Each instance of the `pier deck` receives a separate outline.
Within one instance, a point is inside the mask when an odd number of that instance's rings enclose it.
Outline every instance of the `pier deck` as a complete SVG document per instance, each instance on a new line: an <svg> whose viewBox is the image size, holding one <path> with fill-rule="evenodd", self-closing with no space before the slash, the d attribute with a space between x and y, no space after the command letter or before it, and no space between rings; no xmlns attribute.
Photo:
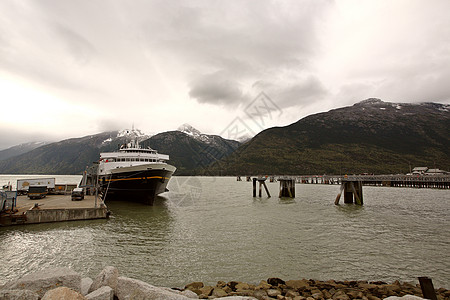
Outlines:
<svg viewBox="0 0 450 300"><path fill-rule="evenodd" d="M106 206L100 207L100 199L95 208L95 196L85 196L84 200L78 201L72 201L70 195L48 195L44 198L31 200L26 196L18 196L16 202L16 208L18 211L13 214L5 214L4 212L0 218L0 226L43 223L80 220L103 219L107 218L109 214ZM38 208L32 208L38 203Z"/></svg>
<svg viewBox="0 0 450 300"><path fill-rule="evenodd" d="M23 196L18 196L16 202L16 207L19 211L21 213L33 207L35 203L38 203L41 209L52 209L75 208L95 208L95 196L85 196L84 200L78 201L72 201L70 195L48 195L44 198L40 199L35 199L31 200L25 195Z"/></svg>

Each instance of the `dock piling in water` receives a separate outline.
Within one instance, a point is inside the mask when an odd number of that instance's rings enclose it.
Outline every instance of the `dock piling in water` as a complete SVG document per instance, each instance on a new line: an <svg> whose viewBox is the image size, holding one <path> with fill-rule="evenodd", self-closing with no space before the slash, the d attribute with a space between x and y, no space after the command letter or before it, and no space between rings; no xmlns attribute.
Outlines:
<svg viewBox="0 0 450 300"><path fill-rule="evenodd" d="M335 205L338 205L342 192L344 195L344 203L348 204L352 204L354 203L359 205L363 205L363 201L362 182L360 181L348 181L344 180L341 185L340 191L335 200Z"/></svg>
<svg viewBox="0 0 450 300"><path fill-rule="evenodd" d="M424 298L426 299L437 300L436 292L435 291L431 278L427 277L418 277L422 292Z"/></svg>
<svg viewBox="0 0 450 300"><path fill-rule="evenodd" d="M253 178L253 197L256 197L256 182L259 182L259 197L262 197L262 186L264 186L266 192L268 197L272 197L271 196L267 187L265 183L266 178L264 177L260 178Z"/></svg>
<svg viewBox="0 0 450 300"><path fill-rule="evenodd" d="M286 179L287 178L278 179L279 183L280 181L280 188L279 197L286 197L295 198L295 179L290 179L292 178Z"/></svg>

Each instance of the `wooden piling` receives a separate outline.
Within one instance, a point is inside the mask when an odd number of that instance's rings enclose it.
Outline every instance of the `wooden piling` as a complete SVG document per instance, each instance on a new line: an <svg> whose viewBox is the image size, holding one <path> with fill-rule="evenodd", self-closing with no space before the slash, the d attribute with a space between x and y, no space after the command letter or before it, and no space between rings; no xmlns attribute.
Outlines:
<svg viewBox="0 0 450 300"><path fill-rule="evenodd" d="M253 178L253 197L256 197L256 182L259 182L259 197L262 197L262 187L263 185L266 192L268 197L272 197L271 196L265 182L267 178L263 177L261 178Z"/></svg>
<svg viewBox="0 0 450 300"><path fill-rule="evenodd" d="M418 277L422 292L424 298L426 299L437 300L437 298L433 284L431 279L427 277Z"/></svg>
<svg viewBox="0 0 450 300"><path fill-rule="evenodd" d="M351 182L345 182L344 185L344 203L349 204L353 204L353 192L351 188Z"/></svg>
<svg viewBox="0 0 450 300"><path fill-rule="evenodd" d="M342 183L340 189L340 191L335 200L335 205L338 205L339 203L339 201L341 197L341 195L344 189L345 185L346 184Z"/></svg>
<svg viewBox="0 0 450 300"><path fill-rule="evenodd" d="M268 196L268 197L272 197L271 196L267 187L265 183L265 181L263 181L263 185Z"/></svg>
<svg viewBox="0 0 450 300"><path fill-rule="evenodd" d="M279 197L286 197L295 198L295 180L293 179L281 179L277 180L280 181L280 188Z"/></svg>
<svg viewBox="0 0 450 300"><path fill-rule="evenodd" d="M258 180L259 184L259 197L262 197L262 181L260 180Z"/></svg>
<svg viewBox="0 0 450 300"><path fill-rule="evenodd" d="M342 192L344 195L344 203L348 204L352 204L354 203L359 205L363 205L363 201L362 182L360 181L343 181L341 185L340 191L335 200L335 204L338 205Z"/></svg>

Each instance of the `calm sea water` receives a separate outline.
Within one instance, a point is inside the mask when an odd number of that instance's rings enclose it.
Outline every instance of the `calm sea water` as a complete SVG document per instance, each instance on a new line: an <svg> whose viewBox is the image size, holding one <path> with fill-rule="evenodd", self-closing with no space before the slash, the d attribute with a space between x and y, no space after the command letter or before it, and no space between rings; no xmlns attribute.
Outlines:
<svg viewBox="0 0 450 300"><path fill-rule="evenodd" d="M296 199L278 199L279 183L267 183L273 197L252 198L252 182L237 182L234 177L173 177L169 185L171 191L158 198L153 207L127 203L111 202L107 204L113 214L111 220L103 220L45 224L0 228L0 252L2 256L0 267L0 284L29 272L52 266L67 266L86 276L95 277L107 264L118 267L122 275L140 279L155 285L181 287L192 281L211 283L234 280L256 283L269 277L288 279L312 278L316 279L406 281L417 282L417 276L430 276L436 287L450 288L450 190L364 187L364 206L346 205L334 206L334 200L339 190L338 185L296 185ZM78 183L81 176L55 176L57 183ZM34 177L28 175L14 176L0 175L0 185L22 178Z"/></svg>

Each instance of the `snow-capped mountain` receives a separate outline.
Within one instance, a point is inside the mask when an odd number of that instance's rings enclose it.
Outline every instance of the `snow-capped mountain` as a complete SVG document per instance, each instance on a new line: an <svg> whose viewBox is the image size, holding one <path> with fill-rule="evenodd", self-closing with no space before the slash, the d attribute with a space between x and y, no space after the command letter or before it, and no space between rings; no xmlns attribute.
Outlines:
<svg viewBox="0 0 450 300"><path fill-rule="evenodd" d="M151 137L153 135L149 135L144 133L139 129L137 129L133 127L132 129L124 129L117 132L117 135L113 136L111 136L107 139L103 141L103 144L107 144L118 138L124 138L130 141L133 140L138 140L138 142L141 142Z"/></svg>
<svg viewBox="0 0 450 300"><path fill-rule="evenodd" d="M184 133L200 141L210 144L215 142L215 138L219 137L216 135L209 135L201 133L200 131L189 124L186 123L178 127L177 131L183 132ZM237 141L242 144L247 142L253 138L251 135L247 134L244 135L239 137L236 141Z"/></svg>
<svg viewBox="0 0 450 300"><path fill-rule="evenodd" d="M30 143L25 143L21 144L2 150L0 150L0 160L8 159L8 158L20 155L21 154L25 153L42 146L47 144L50 142L28 142Z"/></svg>
<svg viewBox="0 0 450 300"><path fill-rule="evenodd" d="M183 132L184 133L196 139L209 144L213 142L213 136L204 134L200 132L200 131L189 124L186 123L178 127L177 131Z"/></svg>

